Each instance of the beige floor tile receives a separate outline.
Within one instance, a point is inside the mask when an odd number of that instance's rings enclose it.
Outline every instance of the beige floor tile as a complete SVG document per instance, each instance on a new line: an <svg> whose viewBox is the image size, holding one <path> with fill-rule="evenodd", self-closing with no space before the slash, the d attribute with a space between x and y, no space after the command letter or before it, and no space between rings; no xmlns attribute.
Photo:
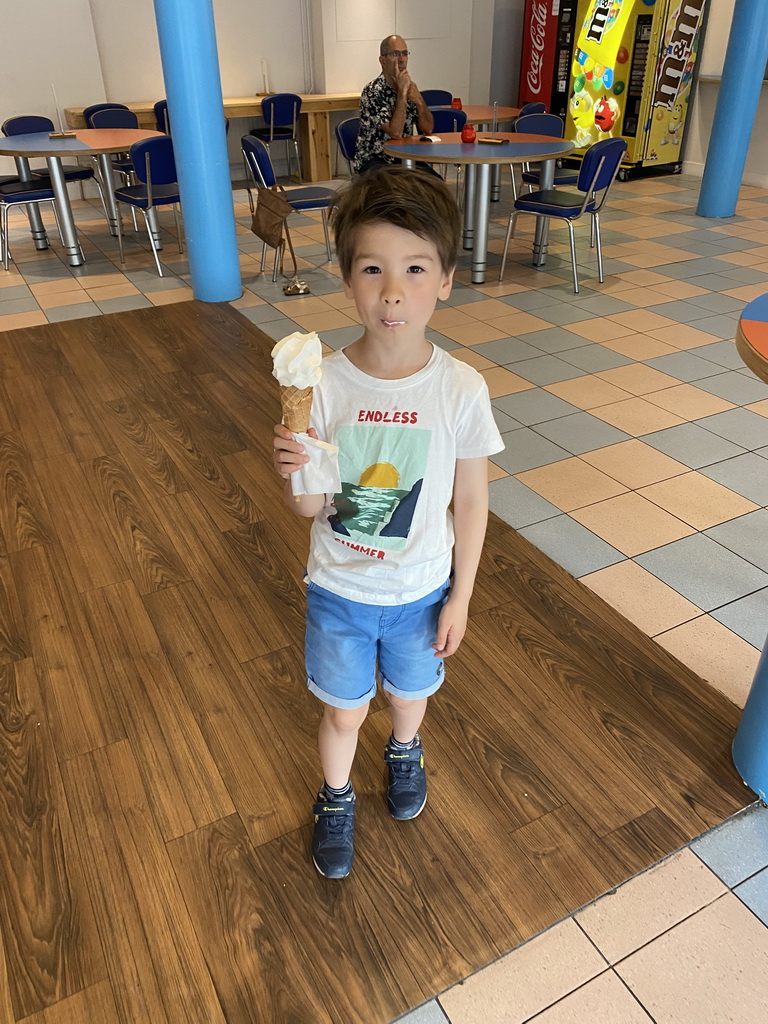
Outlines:
<svg viewBox="0 0 768 1024"><path fill-rule="evenodd" d="M615 480L577 458L573 458L516 474L516 478L564 511L570 511L622 493L627 489Z"/></svg>
<svg viewBox="0 0 768 1024"><path fill-rule="evenodd" d="M454 307L446 307L435 311L429 321L428 326L438 331L442 331L446 328L474 325L475 320L463 312L458 310Z"/></svg>
<svg viewBox="0 0 768 1024"><path fill-rule="evenodd" d="M572 517L627 556L633 556L682 538L696 532L691 527L636 493L630 492L572 512Z"/></svg>
<svg viewBox="0 0 768 1024"><path fill-rule="evenodd" d="M628 364L626 365L599 372L596 376L636 396L640 396L679 384L678 380L652 367L638 364Z"/></svg>
<svg viewBox="0 0 768 1024"><path fill-rule="evenodd" d="M492 399L498 397L531 389L535 386L516 374L502 367L493 367L480 371L485 379Z"/></svg>
<svg viewBox="0 0 768 1024"><path fill-rule="evenodd" d="M590 341L601 343L609 342L617 338L623 338L635 336L634 332L603 317L596 317L592 319L564 325L566 329Z"/></svg>
<svg viewBox="0 0 768 1024"><path fill-rule="evenodd" d="M124 274L115 272L95 275L89 275L78 279L78 283L84 288L90 290L103 287L125 283L127 279Z"/></svg>
<svg viewBox="0 0 768 1024"><path fill-rule="evenodd" d="M552 324L532 314L522 311L492 318L488 321L488 325L504 332L504 336L514 336L552 328Z"/></svg>
<svg viewBox="0 0 768 1024"><path fill-rule="evenodd" d="M721 293L736 298L745 302L749 302L765 293L766 289L764 284L751 284L738 287Z"/></svg>
<svg viewBox="0 0 768 1024"><path fill-rule="evenodd" d="M545 386L545 390L581 409L587 410L617 402L627 398L628 393L617 387L592 375L577 378Z"/></svg>
<svg viewBox="0 0 768 1024"><path fill-rule="evenodd" d="M648 288L655 288L660 285L669 282L670 278L664 275L654 272L640 269L635 271L625 272L617 275L618 279L622 280L635 287Z"/></svg>
<svg viewBox="0 0 768 1024"><path fill-rule="evenodd" d="M493 361L483 356L475 350L466 348L459 348L449 352L453 357L462 361L472 366L479 371L488 369L496 366Z"/></svg>
<svg viewBox="0 0 768 1024"><path fill-rule="evenodd" d="M109 299L123 297L131 295L140 294L140 290L133 285L128 281L122 283L114 284L97 287L87 287L86 292L87 296L94 302L104 301Z"/></svg>
<svg viewBox="0 0 768 1024"><path fill-rule="evenodd" d="M247 289L244 289L243 295L230 303L235 309L251 308L257 306L266 304L266 302L257 295Z"/></svg>
<svg viewBox="0 0 768 1024"><path fill-rule="evenodd" d="M700 330L691 325L683 324L676 324L675 326L649 331L650 336L671 346L676 350L683 351L700 346L717 342L722 339Z"/></svg>
<svg viewBox="0 0 768 1024"><path fill-rule="evenodd" d="M182 287L163 291L156 291L148 293L146 297L155 305L161 305L190 300L194 297L192 288L188 287Z"/></svg>
<svg viewBox="0 0 768 1024"><path fill-rule="evenodd" d="M31 311L26 313L8 314L0 317L0 331L5 331L18 329L42 325L49 322L43 311Z"/></svg>
<svg viewBox="0 0 768 1024"><path fill-rule="evenodd" d="M748 410L759 414L768 417L768 399L765 399L751 404L744 407Z"/></svg>
<svg viewBox="0 0 768 1024"><path fill-rule="evenodd" d="M718 524L756 510L759 506L719 483L696 472L691 472L642 488L639 493L698 530L704 530Z"/></svg>
<svg viewBox="0 0 768 1024"><path fill-rule="evenodd" d="M355 310L355 303L353 299L349 298L341 291L335 293L327 294L322 297L326 304L334 308L344 310Z"/></svg>
<svg viewBox="0 0 768 1024"><path fill-rule="evenodd" d="M768 930L735 895L728 893L621 962L616 970L657 1024L764 1024L768 1005Z"/></svg>
<svg viewBox="0 0 768 1024"><path fill-rule="evenodd" d="M651 1019L613 970L607 970L528 1021L528 1024L654 1024Z"/></svg>
<svg viewBox="0 0 768 1024"><path fill-rule="evenodd" d="M667 388L658 392L651 392L644 396L646 401L656 405L688 420L693 420L735 408L734 405L691 384L680 384L679 386Z"/></svg>
<svg viewBox="0 0 768 1024"><path fill-rule="evenodd" d="M606 422L631 435L636 436L667 428L685 422L682 418L651 404L640 397L633 397L622 401L591 410L592 414Z"/></svg>
<svg viewBox="0 0 768 1024"><path fill-rule="evenodd" d="M297 323L306 331L315 331L319 333L323 331L355 325L355 320L342 311L335 310L320 313L291 315L291 319Z"/></svg>
<svg viewBox="0 0 768 1024"><path fill-rule="evenodd" d="M605 347L633 359L640 360L650 359L663 355L671 354L678 350L673 347L645 334L636 333L611 340L601 342Z"/></svg>
<svg viewBox="0 0 768 1024"><path fill-rule="evenodd" d="M8 287L14 287L22 285L26 283L22 275L17 271L11 267L11 269L7 272L3 270L0 273L0 289Z"/></svg>
<svg viewBox="0 0 768 1024"><path fill-rule="evenodd" d="M669 281L668 283L657 285L655 289L668 299L685 299L694 297L705 294L709 294L708 290L692 284L686 281ZM656 301L665 301L663 298Z"/></svg>
<svg viewBox="0 0 768 1024"><path fill-rule="evenodd" d="M453 308L476 320L489 321L496 317L503 317L510 314L510 307L505 303L493 298L489 298L484 300L458 305Z"/></svg>
<svg viewBox="0 0 768 1024"><path fill-rule="evenodd" d="M460 344L470 346L507 337L507 333L479 321L475 321L469 324L456 327L442 327L439 332Z"/></svg>
<svg viewBox="0 0 768 1024"><path fill-rule="evenodd" d="M52 295L74 291L83 290L79 282L75 278L68 277L38 284L34 284L30 285L30 290L35 297L39 301L41 297L48 297ZM124 279L123 275L119 275L123 281ZM111 277L115 275L107 275Z"/></svg>
<svg viewBox="0 0 768 1024"><path fill-rule="evenodd" d="M637 331L647 333L667 327L678 326L674 321L657 313L647 310L638 309L610 315L608 318L621 325Z"/></svg>
<svg viewBox="0 0 768 1024"><path fill-rule="evenodd" d="M615 894L601 898L576 915L575 919L611 964L615 964L712 902L729 890L726 885L689 849L685 848L619 887Z"/></svg>
<svg viewBox="0 0 768 1024"><path fill-rule="evenodd" d="M702 614L700 609L631 559L623 561L584 576L580 580L647 635L654 636L661 631L668 630Z"/></svg>
<svg viewBox="0 0 768 1024"><path fill-rule="evenodd" d="M639 252L636 254L623 257L622 261L639 268L650 268L664 265L674 261L661 254Z"/></svg>
<svg viewBox="0 0 768 1024"><path fill-rule="evenodd" d="M572 919L566 919L441 995L440 1003L452 1024L520 1024L604 971L607 964Z"/></svg>
<svg viewBox="0 0 768 1024"><path fill-rule="evenodd" d="M760 655L759 651L709 615L704 615L655 636L657 642L695 672L723 693L739 707L743 707L751 685Z"/></svg>
<svg viewBox="0 0 768 1024"><path fill-rule="evenodd" d="M296 320L296 314L303 315L310 315L329 312L330 306L323 298L310 295L273 303L274 307L286 316Z"/></svg>
<svg viewBox="0 0 768 1024"><path fill-rule="evenodd" d="M524 292L528 290L524 285L508 282L496 282L487 283L483 285L474 285L475 289L492 297L500 297Z"/></svg>
<svg viewBox="0 0 768 1024"><path fill-rule="evenodd" d="M488 480L489 482L509 476L509 473L495 464L489 459L488 464Z"/></svg>
<svg viewBox="0 0 768 1024"><path fill-rule="evenodd" d="M44 310L56 307L60 307L82 303L90 301L88 294L82 289L78 288L75 290L71 289L66 291L62 291L42 294L35 296L39 304Z"/></svg>
<svg viewBox="0 0 768 1024"><path fill-rule="evenodd" d="M586 453L580 458L633 489L688 472L690 468L637 439L633 439Z"/></svg>
<svg viewBox="0 0 768 1024"><path fill-rule="evenodd" d="M621 299L638 307L643 308L660 303L658 292L653 288L647 287L635 287L621 291Z"/></svg>

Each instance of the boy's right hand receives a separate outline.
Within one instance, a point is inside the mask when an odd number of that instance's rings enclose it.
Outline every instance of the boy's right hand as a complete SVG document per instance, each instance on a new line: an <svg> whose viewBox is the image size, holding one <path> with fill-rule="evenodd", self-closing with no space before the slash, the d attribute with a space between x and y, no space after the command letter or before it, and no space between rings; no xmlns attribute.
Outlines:
<svg viewBox="0 0 768 1024"><path fill-rule="evenodd" d="M279 475L286 480L309 461L309 457L304 452L303 446L293 438L292 433L283 423L274 425L273 452L273 460L275 468ZM317 439L318 436L314 428L309 428L308 435Z"/></svg>

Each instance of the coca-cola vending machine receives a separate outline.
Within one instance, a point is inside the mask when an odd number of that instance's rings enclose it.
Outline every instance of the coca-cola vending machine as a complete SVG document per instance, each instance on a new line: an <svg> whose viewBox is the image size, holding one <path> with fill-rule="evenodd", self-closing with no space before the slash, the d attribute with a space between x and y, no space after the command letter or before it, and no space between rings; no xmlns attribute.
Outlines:
<svg viewBox="0 0 768 1024"><path fill-rule="evenodd" d="M522 107L525 103L539 101L546 103L547 112L556 114L564 119L568 108L569 82L578 0L526 0L518 103Z"/></svg>

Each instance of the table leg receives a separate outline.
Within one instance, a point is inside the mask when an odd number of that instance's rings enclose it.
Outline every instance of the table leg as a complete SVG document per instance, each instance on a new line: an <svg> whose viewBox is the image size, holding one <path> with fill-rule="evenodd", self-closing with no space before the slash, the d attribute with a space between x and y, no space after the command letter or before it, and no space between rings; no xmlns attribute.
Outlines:
<svg viewBox="0 0 768 1024"><path fill-rule="evenodd" d="M64 250L69 258L69 265L74 266L80 266L86 261L79 243L61 163L59 157L47 157L46 161L55 197L59 223L64 245Z"/></svg>
<svg viewBox="0 0 768 1024"><path fill-rule="evenodd" d="M546 264L548 245L549 217L536 217L536 221L532 257L532 266L541 267ZM555 160L540 161L540 190L543 191L554 187Z"/></svg>
<svg viewBox="0 0 768 1024"><path fill-rule="evenodd" d="M463 229L463 249L472 249L474 236L475 216L476 172L477 165L467 164L465 168L464 222Z"/></svg>
<svg viewBox="0 0 768 1024"><path fill-rule="evenodd" d="M471 278L472 284L483 284L485 280L489 219L489 201L491 168L489 164L474 165L477 169L475 207L475 225Z"/></svg>
<svg viewBox="0 0 768 1024"><path fill-rule="evenodd" d="M97 156L100 177L105 200L106 208L108 212L110 233L113 237L117 237L117 218L118 214L114 191L113 175L110 154L103 153Z"/></svg>
<svg viewBox="0 0 768 1024"><path fill-rule="evenodd" d="M490 201L497 202L500 200L501 182L502 165L498 164L492 165Z"/></svg>
<svg viewBox="0 0 768 1024"><path fill-rule="evenodd" d="M299 140L302 168L302 176L305 184L315 181L326 181L332 178L330 154L330 116L326 110L316 112L301 112L299 119Z"/></svg>
<svg viewBox="0 0 768 1024"><path fill-rule="evenodd" d="M36 250L44 250L48 248L48 240L39 205L31 203L27 208L27 213L30 224L31 233ZM20 181L27 182L33 181L29 160L25 157L15 157L14 159L18 176Z"/></svg>

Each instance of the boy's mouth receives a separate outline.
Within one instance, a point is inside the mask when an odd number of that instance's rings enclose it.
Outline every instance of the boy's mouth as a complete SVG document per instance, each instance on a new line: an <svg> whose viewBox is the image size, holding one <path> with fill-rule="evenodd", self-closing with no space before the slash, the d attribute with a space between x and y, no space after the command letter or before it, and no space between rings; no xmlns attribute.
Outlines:
<svg viewBox="0 0 768 1024"><path fill-rule="evenodd" d="M405 324L405 321L399 320L390 320L382 319L382 323L386 326L390 327L395 326L400 326Z"/></svg>

